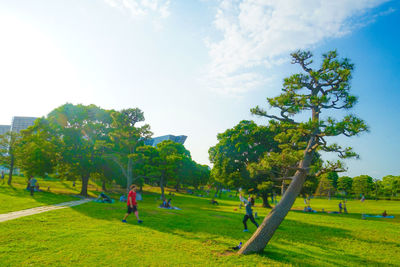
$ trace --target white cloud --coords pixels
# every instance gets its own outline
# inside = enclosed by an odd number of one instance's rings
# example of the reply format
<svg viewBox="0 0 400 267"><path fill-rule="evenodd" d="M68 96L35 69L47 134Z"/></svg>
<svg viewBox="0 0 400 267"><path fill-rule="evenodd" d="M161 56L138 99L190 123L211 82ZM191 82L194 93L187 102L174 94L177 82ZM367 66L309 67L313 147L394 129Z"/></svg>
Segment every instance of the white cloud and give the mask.
<svg viewBox="0 0 400 267"><path fill-rule="evenodd" d="M214 24L216 28L222 35L222 39L215 41L206 40L211 62L208 69L207 82L211 87L225 93L238 94L246 92L258 85L263 83L263 76L256 69L279 65L286 61L289 53L297 49L303 49L312 47L327 39L340 37L349 33L356 27L360 27L370 20L376 19L376 15L367 18L366 12L388 0L285 0L221 0L217 9Z"/></svg>
<svg viewBox="0 0 400 267"><path fill-rule="evenodd" d="M153 17L156 22L156 26L159 27L159 20L169 17L170 13L169 9L170 5L170 0L104 0L106 4L123 12L127 12L133 19L138 19L150 16Z"/></svg>

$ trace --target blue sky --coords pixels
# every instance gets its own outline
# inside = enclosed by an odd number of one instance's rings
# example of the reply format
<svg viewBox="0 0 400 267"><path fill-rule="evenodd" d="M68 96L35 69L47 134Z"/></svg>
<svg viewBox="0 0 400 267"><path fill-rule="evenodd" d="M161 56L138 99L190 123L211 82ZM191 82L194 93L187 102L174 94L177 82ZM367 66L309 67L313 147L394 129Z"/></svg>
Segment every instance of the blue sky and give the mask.
<svg viewBox="0 0 400 267"><path fill-rule="evenodd" d="M400 32L400 1L370 0L339 0L335 1L315 0L282 1L228 0L219 1L203 0L104 0L0 1L0 86L2 94L0 124L9 124L12 116L44 116L58 106L67 102L89 104L93 103L104 108L115 109L138 107L145 112L146 122L150 124L155 135L173 134L189 136L185 145L197 162L208 164L208 148L216 143L216 135L233 126L243 119L252 119L262 124L267 121L250 116L249 109L257 105L265 105L265 98L278 95L283 77L300 70L290 64L289 53L299 48L311 50L317 57L328 50L337 49L340 55L351 59L356 66L351 87L360 100L353 112L367 121L372 132L352 139L338 138L338 143L353 146L362 159L347 161L349 170L346 174L352 176L367 174L377 178L390 174L400 175L400 161L397 156L400 146L400 109L398 102L400 95L400 52L398 48Z"/></svg>

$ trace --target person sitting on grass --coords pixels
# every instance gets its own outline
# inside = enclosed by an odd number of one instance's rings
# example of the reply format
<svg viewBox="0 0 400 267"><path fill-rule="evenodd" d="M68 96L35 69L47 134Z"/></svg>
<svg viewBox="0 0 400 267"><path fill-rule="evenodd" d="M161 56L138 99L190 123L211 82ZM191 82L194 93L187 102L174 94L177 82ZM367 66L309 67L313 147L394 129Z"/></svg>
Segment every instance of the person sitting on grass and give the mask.
<svg viewBox="0 0 400 267"><path fill-rule="evenodd" d="M35 188L37 181L32 175L29 181L30 187L30 193L32 197L34 194Z"/></svg>
<svg viewBox="0 0 400 267"><path fill-rule="evenodd" d="M163 203L159 206L162 208L173 208L171 205L172 198L171 200L171 198L167 201L165 197L163 200Z"/></svg>
<svg viewBox="0 0 400 267"><path fill-rule="evenodd" d="M125 196L126 195L121 195L120 198L120 202L126 202L127 200Z"/></svg>
<svg viewBox="0 0 400 267"><path fill-rule="evenodd" d="M168 203L166 199L167 198L163 198L163 201L161 205L159 206L162 208L168 208Z"/></svg>
<svg viewBox="0 0 400 267"><path fill-rule="evenodd" d="M112 199L103 192L101 192L101 193L97 199L97 200L101 200L104 204L104 202L111 203L112 203Z"/></svg>
<svg viewBox="0 0 400 267"><path fill-rule="evenodd" d="M303 212L317 212L315 211L310 207L312 206L307 205L309 206L305 206L303 210Z"/></svg>
<svg viewBox="0 0 400 267"><path fill-rule="evenodd" d="M129 215L133 212L134 212L137 219L138 223L142 223L143 221L139 219L139 216L137 208L136 195L136 187L135 185L131 185L130 188L130 190L128 194L127 205L127 212L124 217L122 221L124 223L128 222L126 220Z"/></svg>
<svg viewBox="0 0 400 267"><path fill-rule="evenodd" d="M243 219L244 228L243 232L248 232L247 225L247 220L250 219L253 224L258 228L259 226L257 222L255 220L253 216L253 212L251 207L254 206L254 198L250 197L249 197L247 201L241 196L240 197L240 198L245 204L246 213Z"/></svg>
<svg viewBox="0 0 400 267"><path fill-rule="evenodd" d="M213 198L210 203L214 205L219 205L219 203Z"/></svg>
<svg viewBox="0 0 400 267"><path fill-rule="evenodd" d="M387 217L387 213L386 210L382 213L382 217Z"/></svg>

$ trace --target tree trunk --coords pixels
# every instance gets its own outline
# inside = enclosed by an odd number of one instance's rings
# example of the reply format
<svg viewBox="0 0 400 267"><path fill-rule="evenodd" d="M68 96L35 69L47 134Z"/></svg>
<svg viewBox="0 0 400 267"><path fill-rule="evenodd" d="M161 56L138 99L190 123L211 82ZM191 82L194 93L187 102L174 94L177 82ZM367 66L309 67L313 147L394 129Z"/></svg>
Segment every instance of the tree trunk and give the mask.
<svg viewBox="0 0 400 267"><path fill-rule="evenodd" d="M131 191L130 190L130 186L132 185L132 159L130 158L128 158L127 171L127 192Z"/></svg>
<svg viewBox="0 0 400 267"><path fill-rule="evenodd" d="M163 199L165 198L164 189L164 177L161 177L160 180L161 195L162 200Z"/></svg>
<svg viewBox="0 0 400 267"><path fill-rule="evenodd" d="M80 195L84 196L85 197L89 196L88 195L87 192L89 177L89 175L85 174L86 175L82 175L81 180L82 178L82 185Z"/></svg>
<svg viewBox="0 0 400 267"><path fill-rule="evenodd" d="M7 184L10 185L11 185L13 172L14 166L14 156L12 155L11 154L10 161L9 176Z"/></svg>
<svg viewBox="0 0 400 267"><path fill-rule="evenodd" d="M272 208L270 205L268 201L268 193L261 193L261 197L263 202L263 205L262 206L266 208Z"/></svg>
<svg viewBox="0 0 400 267"><path fill-rule="evenodd" d="M106 182L104 179L102 182L102 191L106 192L107 191L106 186Z"/></svg>
<svg viewBox="0 0 400 267"><path fill-rule="evenodd" d="M286 185L284 180L282 180L281 192L281 196L283 196L285 193L285 187Z"/></svg>
<svg viewBox="0 0 400 267"><path fill-rule="evenodd" d="M273 208L253 235L239 251L238 254L248 254L263 251L266 246L274 234L276 230L287 215L300 192L307 176L308 171L300 171L296 171L292 181L278 204ZM309 141L306 149L304 159L300 162L299 167L303 169L308 170L308 168L311 164L313 153L312 148L316 141L314 136Z"/></svg>

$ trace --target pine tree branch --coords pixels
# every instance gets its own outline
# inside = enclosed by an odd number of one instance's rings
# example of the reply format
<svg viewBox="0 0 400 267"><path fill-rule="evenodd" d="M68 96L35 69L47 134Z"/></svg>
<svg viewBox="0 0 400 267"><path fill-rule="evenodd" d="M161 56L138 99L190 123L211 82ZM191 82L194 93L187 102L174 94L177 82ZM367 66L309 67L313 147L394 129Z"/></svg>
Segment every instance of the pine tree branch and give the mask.
<svg viewBox="0 0 400 267"><path fill-rule="evenodd" d="M277 181L289 180L293 180L295 178L292 176L290 177L286 177L276 178L272 178L272 180Z"/></svg>
<svg viewBox="0 0 400 267"><path fill-rule="evenodd" d="M287 122L295 124L299 124L293 120L289 118L287 115L283 115L282 117L274 116L276 115L271 115L267 114L267 112L261 109L257 106L256 108L251 109L251 113L258 116L261 116L276 120L283 122ZM282 115L282 112L281 113Z"/></svg>

